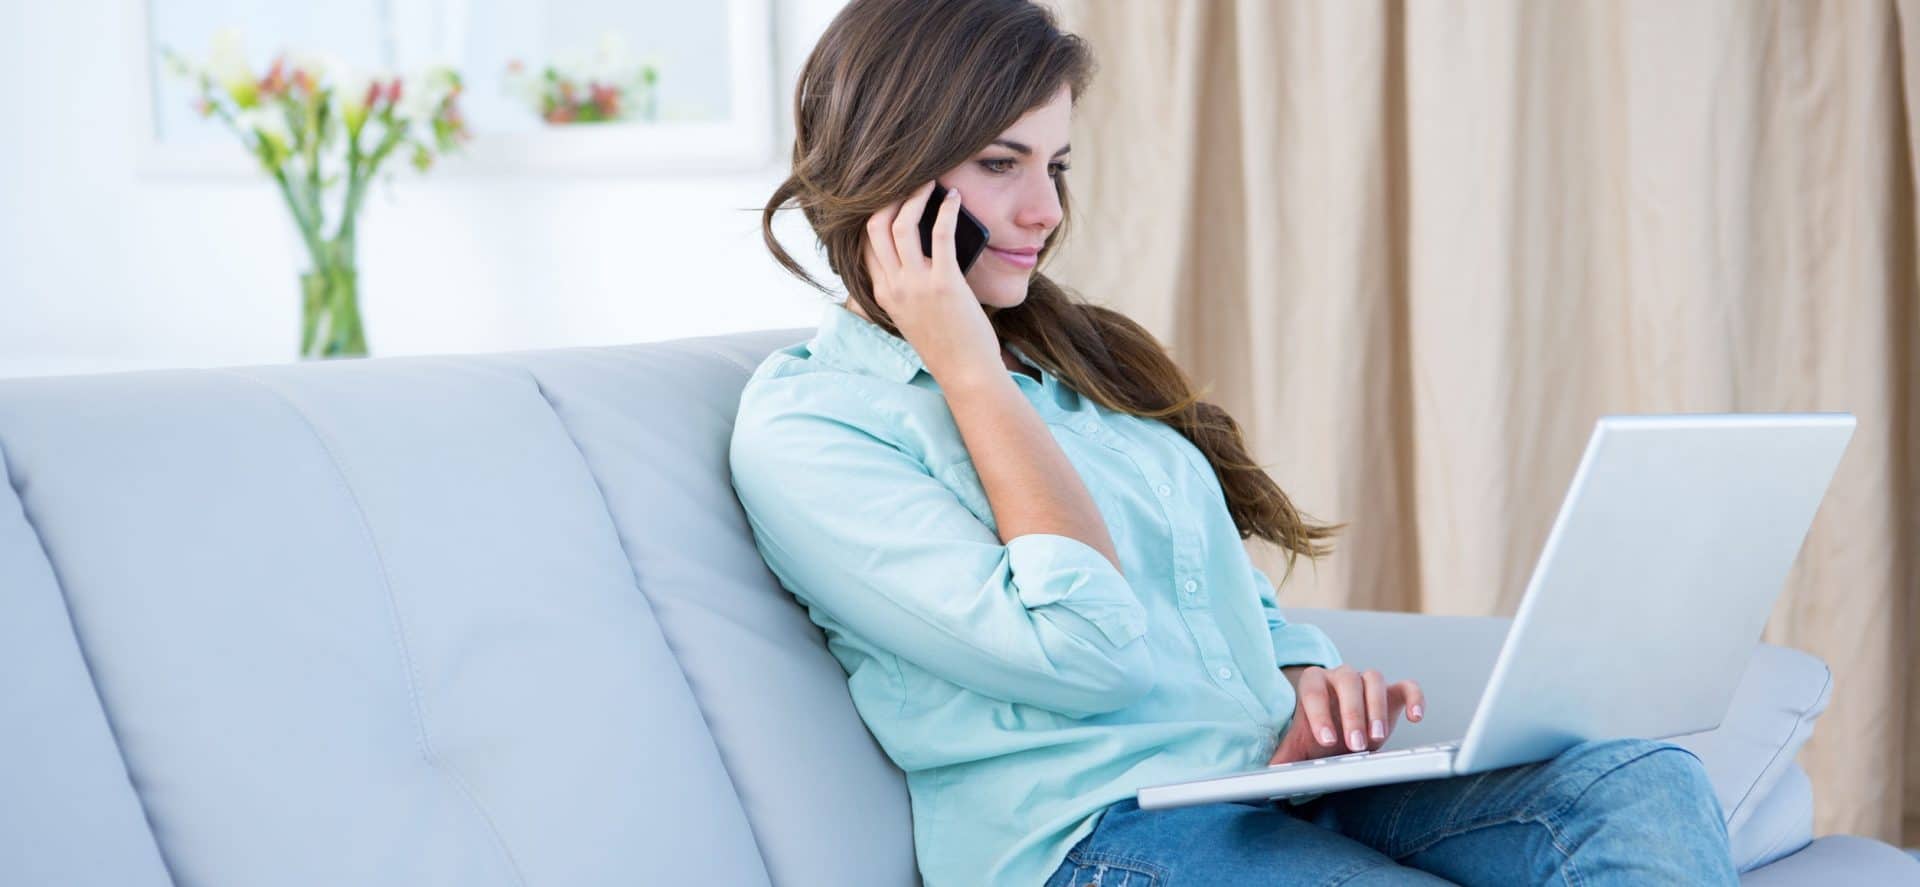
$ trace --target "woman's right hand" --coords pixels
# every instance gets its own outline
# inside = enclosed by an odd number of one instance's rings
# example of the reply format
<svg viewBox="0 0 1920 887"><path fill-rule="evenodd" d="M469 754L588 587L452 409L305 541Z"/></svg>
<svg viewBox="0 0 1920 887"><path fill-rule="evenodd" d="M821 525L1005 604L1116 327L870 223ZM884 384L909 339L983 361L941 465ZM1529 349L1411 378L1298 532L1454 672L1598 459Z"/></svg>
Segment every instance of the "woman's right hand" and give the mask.
<svg viewBox="0 0 1920 887"><path fill-rule="evenodd" d="M1404 709L1410 722L1423 720L1424 694L1417 682L1408 679L1388 685L1378 670L1359 671L1344 663L1331 671L1318 666L1285 667L1281 670L1295 687L1296 711L1268 763L1272 765L1379 749L1388 740Z"/></svg>
<svg viewBox="0 0 1920 887"><path fill-rule="evenodd" d="M949 189L937 212L931 259L922 254L918 225L935 182L929 181L901 202L874 213L866 224L867 240L862 256L878 302L941 385L1006 375L998 338L983 308L959 268L954 252L954 236L960 203L960 193Z"/></svg>

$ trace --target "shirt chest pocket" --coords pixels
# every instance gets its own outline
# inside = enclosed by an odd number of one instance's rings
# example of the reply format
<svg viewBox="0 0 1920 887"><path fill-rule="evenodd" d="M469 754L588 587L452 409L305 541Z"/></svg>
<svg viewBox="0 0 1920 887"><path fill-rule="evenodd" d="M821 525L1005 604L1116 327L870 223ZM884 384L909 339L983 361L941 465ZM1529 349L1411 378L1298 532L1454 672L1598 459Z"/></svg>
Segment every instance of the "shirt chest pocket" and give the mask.
<svg viewBox="0 0 1920 887"><path fill-rule="evenodd" d="M1210 461L1183 433L1162 421L1152 420L1139 423L1175 458L1167 460L1170 471L1175 465L1184 465L1194 479L1214 496L1225 496L1217 474Z"/></svg>

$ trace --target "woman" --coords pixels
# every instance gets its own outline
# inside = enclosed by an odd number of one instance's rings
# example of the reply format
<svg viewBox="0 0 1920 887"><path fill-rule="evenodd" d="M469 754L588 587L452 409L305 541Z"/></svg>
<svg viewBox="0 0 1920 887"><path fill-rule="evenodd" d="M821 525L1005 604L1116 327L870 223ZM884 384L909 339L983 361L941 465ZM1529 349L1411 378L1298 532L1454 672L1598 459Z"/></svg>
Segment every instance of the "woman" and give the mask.
<svg viewBox="0 0 1920 887"><path fill-rule="evenodd" d="M1258 534L1297 556L1320 557L1336 527L1309 522L1248 455L1235 421L1206 402L1148 332L1115 311L1081 302L1035 268L1064 235L1070 111L1094 69L1086 46L1025 0L853 0L829 26L798 82L793 170L764 209L765 241L788 270L813 282L771 234L775 211L798 205L849 293L844 305L828 304L815 337L769 355L743 391L730 451L734 482L762 557L824 631L862 719L909 781L918 862L927 885L1008 884L1734 883L1722 816L1697 757L1675 745L1646 741L1588 742L1544 763L1468 777L1337 792L1301 802L1221 803L1142 812L1131 798L1139 787L1381 747L1400 717L1423 718L1420 686L1346 664L1322 631L1283 619L1270 580L1248 560L1241 540ZM963 275L951 244L961 205L989 228L988 250ZM939 207L931 258L922 253L917 226L935 180L952 190Z"/></svg>

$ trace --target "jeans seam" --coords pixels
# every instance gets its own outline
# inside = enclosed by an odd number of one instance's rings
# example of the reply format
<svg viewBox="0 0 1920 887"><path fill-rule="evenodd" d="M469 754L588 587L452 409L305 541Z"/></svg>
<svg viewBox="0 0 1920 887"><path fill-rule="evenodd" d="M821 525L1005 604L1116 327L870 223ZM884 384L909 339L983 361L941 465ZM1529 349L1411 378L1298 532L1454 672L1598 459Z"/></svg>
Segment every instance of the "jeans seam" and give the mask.
<svg viewBox="0 0 1920 887"><path fill-rule="evenodd" d="M1556 816L1575 804L1599 781L1627 764L1657 752L1671 749L1693 754L1683 747L1671 745L1661 745L1619 762L1600 773L1578 794L1551 809L1495 814L1458 825L1441 825L1416 838L1409 839L1404 843L1413 848L1393 855L1397 858L1411 855L1442 839L1455 836L1469 830L1497 824ZM1454 809L1463 803L1468 791L1462 791ZM1489 774L1496 771L1487 771L1474 783L1475 787Z"/></svg>
<svg viewBox="0 0 1920 887"><path fill-rule="evenodd" d="M1628 764L1662 751L1675 750L1699 758L1684 747L1668 743L1659 745L1614 764L1598 774L1577 794L1552 809L1534 810L1483 817L1464 824L1436 828L1418 838L1407 841L1405 851L1392 854L1396 860L1405 859L1425 850L1445 839L1495 825L1531 822L1540 825L1547 830L1551 843L1563 856L1565 869L1570 873L1569 882L1577 884L1582 881L1572 859L1572 854L1563 841L1559 825L1561 815L1576 804L1602 779ZM1467 793L1461 792L1463 800Z"/></svg>
<svg viewBox="0 0 1920 887"><path fill-rule="evenodd" d="M1100 850L1075 848L1069 852L1068 860L1076 866L1105 866L1144 875L1152 879L1155 884L1165 883L1171 874L1167 868L1154 861L1130 856L1107 850Z"/></svg>
<svg viewBox="0 0 1920 887"><path fill-rule="evenodd" d="M1324 887L1338 887L1349 882L1360 875L1394 863L1389 861L1375 860L1362 860L1352 867L1333 876L1330 880L1326 881Z"/></svg>

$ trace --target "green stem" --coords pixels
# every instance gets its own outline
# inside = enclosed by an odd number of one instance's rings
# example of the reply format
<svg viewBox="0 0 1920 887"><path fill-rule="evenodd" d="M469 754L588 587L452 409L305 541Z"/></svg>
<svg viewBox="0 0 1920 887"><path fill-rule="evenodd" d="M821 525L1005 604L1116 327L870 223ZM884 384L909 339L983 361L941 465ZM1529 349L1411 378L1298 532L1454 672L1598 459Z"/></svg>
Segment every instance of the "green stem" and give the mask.
<svg viewBox="0 0 1920 887"><path fill-rule="evenodd" d="M367 187L380 165L403 138L405 132L389 123L381 141L372 154L365 157L357 170L357 175L350 177L339 229L335 238L352 244L358 213Z"/></svg>
<svg viewBox="0 0 1920 887"><path fill-rule="evenodd" d="M312 263L318 268L326 263L326 254L320 234L318 220L308 218L287 177L282 171L274 170L273 176L301 234L303 241L307 247Z"/></svg>

